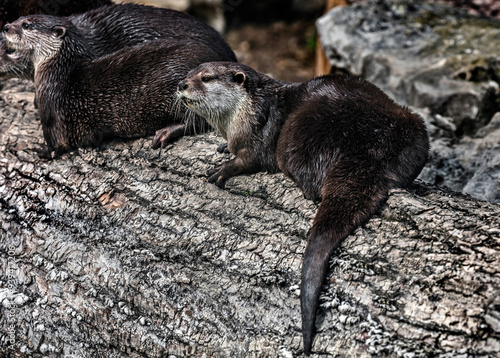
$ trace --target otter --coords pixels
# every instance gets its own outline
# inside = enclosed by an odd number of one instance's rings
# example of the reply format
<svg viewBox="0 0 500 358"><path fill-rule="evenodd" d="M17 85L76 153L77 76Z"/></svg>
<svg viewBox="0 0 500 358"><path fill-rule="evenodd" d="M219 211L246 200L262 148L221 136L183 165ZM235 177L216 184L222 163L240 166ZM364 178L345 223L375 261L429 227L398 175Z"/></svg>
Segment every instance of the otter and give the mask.
<svg viewBox="0 0 500 358"><path fill-rule="evenodd" d="M113 53L127 46L134 46L161 39L168 41L186 41L200 43L206 47L211 47L218 55L217 61L237 61L234 53L218 32L195 17L178 11L133 4L116 4L91 10L85 13L66 17L62 21L71 21L85 39L93 52L97 57ZM12 54L16 50L11 47L1 47L0 70L5 75L30 79L34 81L34 69L29 60L31 54L26 50ZM9 32L11 26L8 24L3 28L3 32ZM12 52L6 54L6 50Z"/></svg>
<svg viewBox="0 0 500 358"><path fill-rule="evenodd" d="M134 138L153 134L159 129L162 137L156 143L162 145L182 135L200 132L208 128L205 120L198 116L189 116L180 105L176 107L176 85L193 68L200 64L221 57L215 50L195 41L152 41L144 44L126 48L102 57L96 57L85 38L79 32L75 25L68 19L45 15L33 15L19 19L10 25L4 36L9 45L20 51L28 51L35 70L35 91L42 128L47 147L40 153L43 157L51 158L51 152L56 157L65 152L81 146L94 144L106 137Z"/></svg>
<svg viewBox="0 0 500 358"><path fill-rule="evenodd" d="M0 0L0 28L2 28L5 23L15 21L18 17L33 14L45 14L63 16L80 13L106 5L112 4L111 0Z"/></svg>
<svg viewBox="0 0 500 358"><path fill-rule="evenodd" d="M209 181L222 188L230 177L263 171L273 173L281 171L301 188L306 198L320 202L309 236L302 267L301 286L302 329L305 354L310 355L314 336L315 322L321 288L326 276L330 256L347 236L377 212L388 196L389 189L409 186L420 172L428 158L429 140L425 124L420 116L397 104L374 85L364 80L343 75L330 75L319 77L300 83L288 83L272 79L242 64L223 62L203 64L189 72L186 79L178 84L178 98L187 108L204 117L227 140L228 148L236 157L209 171Z"/></svg>

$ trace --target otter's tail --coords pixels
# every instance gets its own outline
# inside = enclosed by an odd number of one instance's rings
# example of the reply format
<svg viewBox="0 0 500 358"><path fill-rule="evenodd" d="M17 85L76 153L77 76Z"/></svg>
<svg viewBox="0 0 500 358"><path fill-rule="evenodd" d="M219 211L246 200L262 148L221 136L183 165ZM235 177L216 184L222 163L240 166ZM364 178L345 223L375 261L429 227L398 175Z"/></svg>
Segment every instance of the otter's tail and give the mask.
<svg viewBox="0 0 500 358"><path fill-rule="evenodd" d="M327 173L322 190L322 200L314 221L305 252L302 270L301 299L302 323L302 329L304 344L304 351L306 355L310 354L314 336L316 312L319 304L319 298L323 282L327 273L329 260L334 251L349 234L358 226L368 220L385 200L391 187L391 181L382 168L376 166L368 166L364 163L355 164L351 162L345 166L339 163ZM355 165L356 170L352 170Z"/></svg>

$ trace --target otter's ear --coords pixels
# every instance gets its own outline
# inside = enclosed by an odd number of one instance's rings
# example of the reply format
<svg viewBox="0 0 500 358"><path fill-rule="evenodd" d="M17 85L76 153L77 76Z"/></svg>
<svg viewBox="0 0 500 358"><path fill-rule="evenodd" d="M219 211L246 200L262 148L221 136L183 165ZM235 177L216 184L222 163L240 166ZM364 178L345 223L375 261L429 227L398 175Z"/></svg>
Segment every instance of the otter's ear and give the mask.
<svg viewBox="0 0 500 358"><path fill-rule="evenodd" d="M234 74L233 78L236 83L240 85L244 84L246 80L246 75L242 72L238 72Z"/></svg>
<svg viewBox="0 0 500 358"><path fill-rule="evenodd" d="M54 31L57 37L60 38L64 37L64 36L66 32L66 28L62 26L55 26L54 29Z"/></svg>

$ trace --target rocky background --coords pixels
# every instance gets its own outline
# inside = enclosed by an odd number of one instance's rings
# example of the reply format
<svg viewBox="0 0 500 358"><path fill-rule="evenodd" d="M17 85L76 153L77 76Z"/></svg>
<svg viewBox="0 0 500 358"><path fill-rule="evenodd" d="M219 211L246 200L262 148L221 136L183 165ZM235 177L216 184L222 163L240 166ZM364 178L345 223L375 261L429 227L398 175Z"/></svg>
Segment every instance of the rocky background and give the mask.
<svg viewBox="0 0 500 358"><path fill-rule="evenodd" d="M425 181L467 193L481 199L496 202L500 201L499 181L500 177L500 53L500 20L470 16L454 8L435 4L390 2L379 1L336 8L317 21L317 28L327 56L336 71L362 76L375 83L399 102L411 106L425 117L432 140L431 158L420 178Z"/></svg>
<svg viewBox="0 0 500 358"><path fill-rule="evenodd" d="M215 153L223 139L212 133L182 139L161 151L151 149L151 138L106 142L99 148L83 148L52 161L41 161L34 151L44 141L33 103L33 85L27 81L0 80L0 357L293 357L302 355L299 299L300 269L307 236L316 208L283 174L242 176L229 180L224 192L206 181L206 171L231 156ZM424 5L393 5L380 1L375 4L358 4L333 10L317 22L319 34L335 70L365 76L402 102L412 106L425 117L432 137L432 159L420 178L409 190L393 190L381 212L347 238L332 260L318 315L313 357L498 357L500 350L500 209L495 176L498 171L498 63L495 59L498 23ZM310 77L313 60L307 44L315 37L306 19L290 22L268 22L226 26L227 37L242 61L279 78L298 80ZM489 202L438 187L434 183L468 191L478 198L486 193ZM265 43L265 33L275 45ZM483 31L472 29L478 23Z"/></svg>

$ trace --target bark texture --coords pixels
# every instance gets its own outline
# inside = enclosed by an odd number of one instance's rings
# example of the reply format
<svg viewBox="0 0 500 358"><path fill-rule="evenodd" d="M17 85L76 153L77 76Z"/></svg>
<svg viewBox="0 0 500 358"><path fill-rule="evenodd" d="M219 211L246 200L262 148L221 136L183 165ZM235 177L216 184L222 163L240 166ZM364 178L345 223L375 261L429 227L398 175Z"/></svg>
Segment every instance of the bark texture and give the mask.
<svg viewBox="0 0 500 358"><path fill-rule="evenodd" d="M39 160L33 149L44 142L33 104L32 85L18 80L4 81L0 102L0 357L161 357L178 356L225 357L300 356L302 347L299 298L300 268L307 237L317 206L303 197L299 189L282 175L257 174L230 179L224 192L206 181L205 171L229 157L214 151L223 140L214 134L186 137L161 152L151 149L151 138L103 143L101 149L85 148L49 162ZM394 190L380 214L347 238L331 261L329 277L322 296L313 356L352 357L498 357L500 345L500 206L418 183L409 190Z"/></svg>

